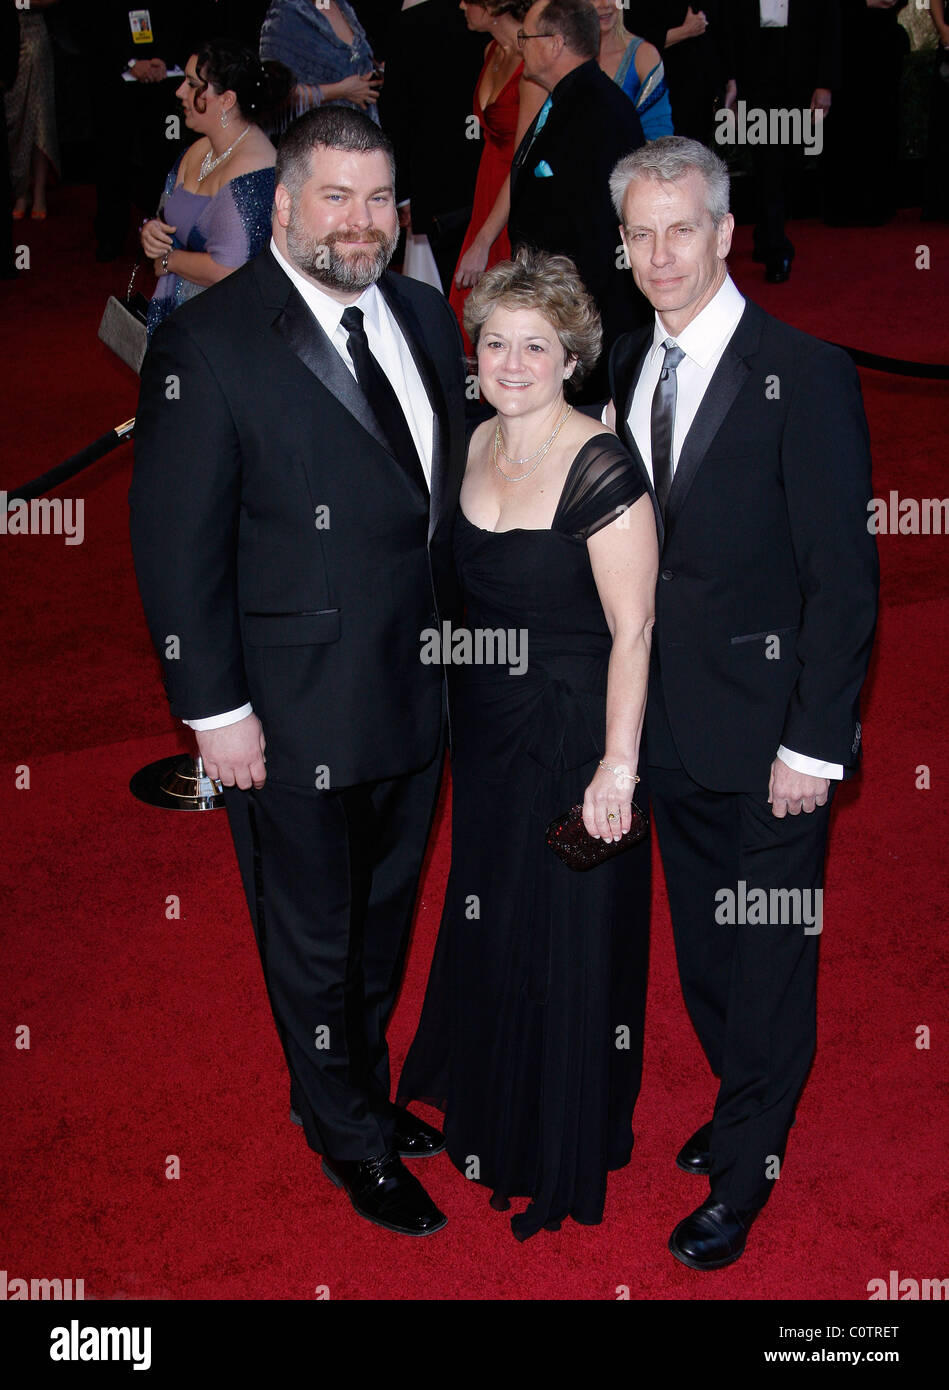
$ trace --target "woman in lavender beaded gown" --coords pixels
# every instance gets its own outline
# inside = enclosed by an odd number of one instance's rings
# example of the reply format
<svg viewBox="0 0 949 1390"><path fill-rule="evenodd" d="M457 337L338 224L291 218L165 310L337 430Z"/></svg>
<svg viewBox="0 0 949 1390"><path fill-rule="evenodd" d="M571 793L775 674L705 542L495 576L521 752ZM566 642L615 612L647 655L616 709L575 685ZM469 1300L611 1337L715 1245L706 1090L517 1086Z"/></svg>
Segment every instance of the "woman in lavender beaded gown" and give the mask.
<svg viewBox="0 0 949 1390"><path fill-rule="evenodd" d="M564 404L564 387L593 366L602 340L598 315L569 258L523 250L485 272L465 302L466 326L476 349L481 393L498 412L472 435L452 540L470 631L505 637L504 664L450 665L452 732L452 859L443 915L420 1024L400 1079L399 1103L421 1099L444 1110L447 1154L463 1174L492 1188L491 1206L506 1211L515 1197L530 1200L510 1221L519 1240L559 1225L568 1216L585 1225L602 1220L608 1172L629 1162L633 1141L631 1121L641 1075L649 899L649 839L584 873L570 870L545 844L545 827L579 801L588 833L615 840L628 829L645 702L657 564L656 525L644 473L609 429Z"/></svg>
<svg viewBox="0 0 949 1390"><path fill-rule="evenodd" d="M252 49L237 40L210 41L189 58L178 94L187 126L199 136L174 165L167 179L159 215L143 222L139 238L158 281L148 312L148 336L179 305L232 272L264 248L270 236L276 150L258 122L287 100L292 84L291 74L278 63L261 63Z"/></svg>

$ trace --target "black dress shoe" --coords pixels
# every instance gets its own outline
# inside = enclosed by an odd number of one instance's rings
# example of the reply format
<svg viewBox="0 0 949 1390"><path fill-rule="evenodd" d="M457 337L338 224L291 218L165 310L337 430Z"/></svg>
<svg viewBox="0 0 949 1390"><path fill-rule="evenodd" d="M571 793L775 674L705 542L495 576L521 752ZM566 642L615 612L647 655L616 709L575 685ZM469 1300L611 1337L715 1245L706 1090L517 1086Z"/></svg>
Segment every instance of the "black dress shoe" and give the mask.
<svg viewBox="0 0 949 1390"><path fill-rule="evenodd" d="M323 1158L322 1169L333 1183L346 1191L356 1211L367 1220L394 1232L415 1236L428 1236L446 1226L447 1218L435 1205L421 1184L404 1166L396 1153L391 1151L386 1154L360 1161Z"/></svg>
<svg viewBox="0 0 949 1390"><path fill-rule="evenodd" d="M395 1146L400 1157L417 1158L428 1157L442 1152L447 1145L443 1134L404 1108L393 1107L395 1114Z"/></svg>
<svg viewBox="0 0 949 1390"><path fill-rule="evenodd" d="M769 283L775 284L787 282L790 278L792 261L789 256L769 258L766 263L765 280Z"/></svg>
<svg viewBox="0 0 949 1390"><path fill-rule="evenodd" d="M392 1106L395 1113L395 1149L400 1157L417 1158L432 1156L445 1150L445 1139L442 1133L403 1108ZM292 1123L302 1127L302 1117L291 1106L290 1119Z"/></svg>
<svg viewBox="0 0 949 1390"><path fill-rule="evenodd" d="M696 1270L712 1270L722 1268L736 1261L744 1251L747 1235L756 1213L741 1212L710 1197L691 1214L677 1225L669 1239L669 1250L680 1262Z"/></svg>
<svg viewBox="0 0 949 1390"><path fill-rule="evenodd" d="M685 1172L700 1175L709 1175L711 1168L711 1122L707 1122L695 1132L678 1153L675 1160L678 1167Z"/></svg>

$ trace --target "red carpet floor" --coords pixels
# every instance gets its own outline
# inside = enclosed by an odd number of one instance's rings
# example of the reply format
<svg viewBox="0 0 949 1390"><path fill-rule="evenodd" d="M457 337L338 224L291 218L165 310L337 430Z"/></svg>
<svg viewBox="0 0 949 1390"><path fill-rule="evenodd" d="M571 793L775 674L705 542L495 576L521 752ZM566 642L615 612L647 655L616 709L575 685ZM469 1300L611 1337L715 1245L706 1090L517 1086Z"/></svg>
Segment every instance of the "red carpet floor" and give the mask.
<svg viewBox="0 0 949 1390"><path fill-rule="evenodd" d="M946 865L944 809L949 571L945 536L881 536L884 607L865 713L864 777L839 795L830 848L820 986L820 1048L776 1191L739 1264L711 1276L685 1270L665 1250L670 1227L705 1195L703 1185L674 1168L676 1148L709 1111L715 1090L680 1000L661 879L656 884L645 1073L632 1163L611 1179L604 1224L545 1233L520 1246L481 1188L465 1182L442 1156L417 1167L450 1224L431 1240L405 1240L358 1220L287 1118L287 1086L223 815L173 815L138 804L126 790L134 769L187 744L168 715L134 587L125 519L131 451L126 445L57 493L85 500L85 541L70 548L59 536L0 537L5 688L0 785L4 831L2 993L4 1162L0 1263L10 1277L84 1278L87 1298L312 1299L324 1287L333 1299L614 1299L623 1285L634 1299L865 1299L870 1278L946 1276ZM0 284L0 364L6 400L0 423L0 488L25 482L135 412L136 381L95 339L104 296L121 285L124 267L93 264L88 192L64 188L46 224L20 224L32 265L16 284ZM886 229L832 232L813 222L797 227L798 257L789 286L765 287L741 228L732 265L740 287L767 308L810 331L879 353L949 362L949 231L903 216ZM946 385L863 373L875 450L877 494L935 498L945 493ZM447 870L447 795L427 867L408 973L390 1037L398 1069L418 1016ZM933 271L915 269L919 245L930 245ZM918 766L931 768L932 790L916 789ZM30 1050L14 1047L15 1029L30 1028ZM180 899L180 919L165 915L170 894ZM180 1161L180 1179L165 1178L170 1155ZM919 1027L931 1029L931 1048L916 1046ZM26 767L30 788L16 789L17 770Z"/></svg>

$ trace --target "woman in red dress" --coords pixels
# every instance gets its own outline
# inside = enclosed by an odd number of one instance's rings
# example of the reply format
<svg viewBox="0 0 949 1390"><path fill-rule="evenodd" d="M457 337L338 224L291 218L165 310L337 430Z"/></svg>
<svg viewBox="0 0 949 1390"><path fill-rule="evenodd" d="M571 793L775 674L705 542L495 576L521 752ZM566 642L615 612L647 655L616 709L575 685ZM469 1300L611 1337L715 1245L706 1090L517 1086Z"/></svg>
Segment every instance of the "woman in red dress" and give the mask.
<svg viewBox="0 0 949 1390"><path fill-rule="evenodd" d="M514 151L545 100L545 90L523 76L523 63L515 37L533 0L487 0L482 4L461 0L468 29L492 35L473 99L474 114L480 125L484 141L474 195L472 215L452 282L450 301L464 332L463 309L467 294L487 268L511 256L506 226L509 210L509 174ZM465 333L466 351L473 352Z"/></svg>

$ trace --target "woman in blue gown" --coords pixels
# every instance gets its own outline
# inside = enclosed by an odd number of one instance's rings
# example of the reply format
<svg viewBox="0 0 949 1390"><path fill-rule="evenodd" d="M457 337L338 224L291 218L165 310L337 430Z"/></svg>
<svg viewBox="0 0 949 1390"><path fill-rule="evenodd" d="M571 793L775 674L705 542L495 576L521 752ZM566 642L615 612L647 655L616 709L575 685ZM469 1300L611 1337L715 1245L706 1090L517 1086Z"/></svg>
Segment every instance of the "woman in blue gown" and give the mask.
<svg viewBox="0 0 949 1390"><path fill-rule="evenodd" d="M657 48L651 43L627 30L623 21L623 10L618 8L614 0L593 0L601 30L599 61L601 69L623 89L636 107L645 138L649 141L674 133L670 100L662 58Z"/></svg>

